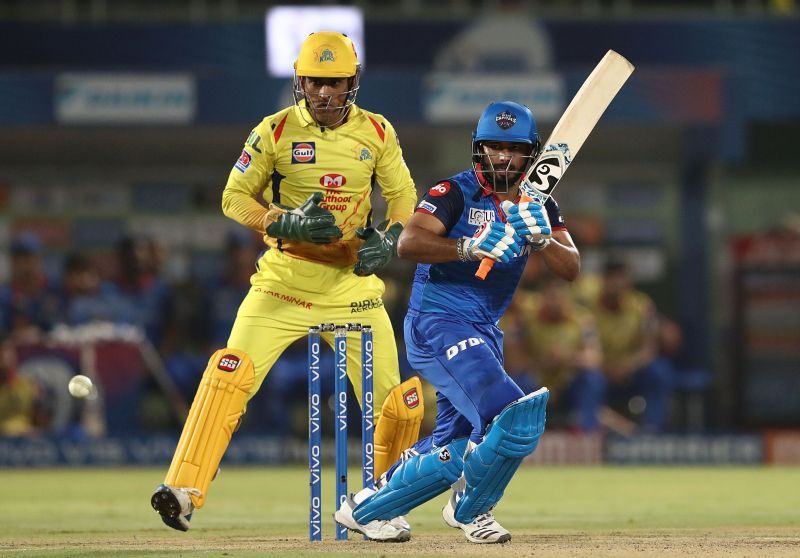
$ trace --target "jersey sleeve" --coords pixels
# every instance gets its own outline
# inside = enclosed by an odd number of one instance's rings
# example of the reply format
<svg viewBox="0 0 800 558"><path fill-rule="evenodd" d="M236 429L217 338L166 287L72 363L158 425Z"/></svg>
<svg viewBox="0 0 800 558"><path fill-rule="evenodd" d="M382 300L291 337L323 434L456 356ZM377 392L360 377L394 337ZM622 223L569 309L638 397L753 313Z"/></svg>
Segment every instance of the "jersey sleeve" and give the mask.
<svg viewBox="0 0 800 558"><path fill-rule="evenodd" d="M275 158L275 147L267 118L250 132L240 155L229 175L222 197L222 208L225 215L250 228L263 234L267 209L256 199L266 187L274 168Z"/></svg>
<svg viewBox="0 0 800 558"><path fill-rule="evenodd" d="M376 129L380 128L379 135L383 133L384 148L377 160L375 170L377 181L381 188L382 195L387 202L387 218L394 222L398 221L405 225L413 212L417 199L415 186L409 170L403 158L401 148L395 131L392 125L385 119L369 117Z"/></svg>
<svg viewBox="0 0 800 558"><path fill-rule="evenodd" d="M432 215L438 219L445 227L448 232L457 224L464 210L464 199L462 190L458 185L449 181L442 181L430 188L417 206L415 211Z"/></svg>
<svg viewBox="0 0 800 558"><path fill-rule="evenodd" d="M547 212L550 223L553 230L567 230L567 225L561 213L558 205L554 198L550 197L545 202L544 206Z"/></svg>

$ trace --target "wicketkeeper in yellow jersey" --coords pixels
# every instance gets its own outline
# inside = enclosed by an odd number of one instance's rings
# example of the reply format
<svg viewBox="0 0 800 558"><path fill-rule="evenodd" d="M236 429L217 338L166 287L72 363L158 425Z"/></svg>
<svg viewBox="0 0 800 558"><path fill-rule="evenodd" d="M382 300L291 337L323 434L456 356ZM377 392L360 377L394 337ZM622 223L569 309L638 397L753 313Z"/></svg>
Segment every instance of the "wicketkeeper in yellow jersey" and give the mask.
<svg viewBox="0 0 800 558"><path fill-rule="evenodd" d="M255 394L276 360L291 343L307 335L309 326L324 323L342 324L355 321L372 327L375 347L375 401L384 403L376 414L375 471L377 479L417 438L424 408L416 400L422 393L416 377L401 385L393 329L382 303L384 284L375 274L396 255L397 238L415 208L416 191L392 125L382 116L364 110L354 104L359 85L360 67L352 41L338 32L317 32L305 39L295 64L294 105L267 117L250 132L240 157L232 169L222 197L222 209L227 216L263 234L269 249L258 261L250 290L240 307L226 347L211 355L164 483L157 488L150 501L168 526L187 531L193 510L204 505L209 486L249 399ZM370 194L376 182L387 202L387 221L376 227L370 226L371 209ZM360 401L360 343L352 342L348 348L348 375ZM261 193L269 203L268 209L256 200Z"/></svg>

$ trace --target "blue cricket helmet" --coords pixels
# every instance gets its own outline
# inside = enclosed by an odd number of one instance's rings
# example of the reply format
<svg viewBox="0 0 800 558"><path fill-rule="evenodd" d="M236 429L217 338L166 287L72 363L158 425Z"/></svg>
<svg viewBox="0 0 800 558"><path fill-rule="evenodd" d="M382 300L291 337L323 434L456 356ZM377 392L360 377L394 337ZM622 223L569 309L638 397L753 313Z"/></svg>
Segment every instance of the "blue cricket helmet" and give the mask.
<svg viewBox="0 0 800 558"><path fill-rule="evenodd" d="M532 113L528 107L512 101L504 101L490 103L482 114L473 133L473 141L504 141L530 144L537 146L540 142L537 126Z"/></svg>
<svg viewBox="0 0 800 558"><path fill-rule="evenodd" d="M486 191L507 192L514 183L519 181L539 154L541 148L541 144L536 123L532 113L528 107L512 101L492 102L483 112L472 135L472 158L473 168L479 183ZM504 184L498 184L495 175L495 170L484 157L480 145L483 141L491 141L521 143L531 145L531 150L524 168L513 183L509 183L508 176L503 180Z"/></svg>

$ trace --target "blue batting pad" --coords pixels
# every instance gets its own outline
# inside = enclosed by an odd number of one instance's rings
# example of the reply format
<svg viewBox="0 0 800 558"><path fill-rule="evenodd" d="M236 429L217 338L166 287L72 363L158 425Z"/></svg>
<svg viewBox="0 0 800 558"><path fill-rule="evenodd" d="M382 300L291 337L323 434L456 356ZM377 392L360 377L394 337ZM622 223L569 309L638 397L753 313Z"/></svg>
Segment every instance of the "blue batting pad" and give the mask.
<svg viewBox="0 0 800 558"><path fill-rule="evenodd" d="M484 439L465 459L464 471L467 487L455 510L455 519L462 523L471 523L477 516L487 512L500 500L506 487L523 459L534 451L545 428L545 413L549 392L545 387L508 405L494 420L490 425Z"/></svg>
<svg viewBox="0 0 800 558"><path fill-rule="evenodd" d="M356 507L352 515L358 523L365 524L376 519L387 520L409 513L413 508L443 493L461 477L464 463L463 458L468 438L462 438L452 442L444 447L435 449L432 453L417 455L403 462L394 472L387 484Z"/></svg>

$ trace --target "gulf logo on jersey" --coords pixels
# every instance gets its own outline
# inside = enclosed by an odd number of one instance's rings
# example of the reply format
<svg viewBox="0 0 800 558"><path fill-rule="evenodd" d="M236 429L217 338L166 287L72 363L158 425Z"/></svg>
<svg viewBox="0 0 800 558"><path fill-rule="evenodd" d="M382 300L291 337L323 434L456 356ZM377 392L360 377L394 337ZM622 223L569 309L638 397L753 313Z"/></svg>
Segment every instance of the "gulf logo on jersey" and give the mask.
<svg viewBox="0 0 800 558"><path fill-rule="evenodd" d="M442 196L448 193L451 185L447 182L443 182L437 184L429 189L429 194L432 196Z"/></svg>
<svg viewBox="0 0 800 558"><path fill-rule="evenodd" d="M246 150L242 150L242 152L239 158L235 164L236 169L243 173L248 169L251 163L251 156Z"/></svg>
<svg viewBox="0 0 800 558"><path fill-rule="evenodd" d="M292 142L292 155L291 164L311 164L315 163L315 142Z"/></svg>
<svg viewBox="0 0 800 558"><path fill-rule="evenodd" d="M326 188L336 189L341 187L347 182L345 177L342 175L334 173L330 173L322 176L319 181L322 186Z"/></svg>

